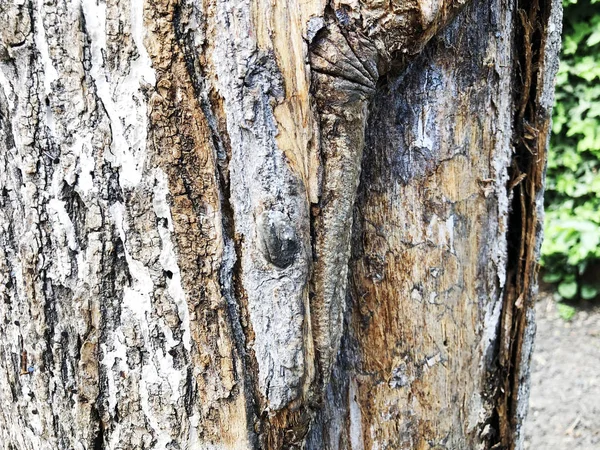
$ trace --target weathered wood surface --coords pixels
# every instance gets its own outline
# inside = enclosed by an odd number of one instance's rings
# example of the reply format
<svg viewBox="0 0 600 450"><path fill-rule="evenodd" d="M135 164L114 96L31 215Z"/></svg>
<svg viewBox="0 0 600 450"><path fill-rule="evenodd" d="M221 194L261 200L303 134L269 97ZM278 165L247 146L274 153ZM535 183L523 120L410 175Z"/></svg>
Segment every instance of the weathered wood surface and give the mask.
<svg viewBox="0 0 600 450"><path fill-rule="evenodd" d="M527 393L527 374L533 331L530 303L534 296L545 154L560 31L560 1L442 0L371 1L167 0L9 0L0 6L0 449L281 449L520 448Z"/></svg>

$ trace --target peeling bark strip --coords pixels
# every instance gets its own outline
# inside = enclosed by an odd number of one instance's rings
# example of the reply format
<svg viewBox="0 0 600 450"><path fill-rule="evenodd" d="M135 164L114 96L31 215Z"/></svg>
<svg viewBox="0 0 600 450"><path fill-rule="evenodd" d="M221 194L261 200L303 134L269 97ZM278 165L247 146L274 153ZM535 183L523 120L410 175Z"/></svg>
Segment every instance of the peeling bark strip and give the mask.
<svg viewBox="0 0 600 450"><path fill-rule="evenodd" d="M12 0L0 3L0 449L236 449L521 448L533 325L531 307L539 246L544 164L560 27L560 0L481 0L329 1L211 0Z"/></svg>
<svg viewBox="0 0 600 450"><path fill-rule="evenodd" d="M502 448L522 448L524 436L522 425L526 415L529 392L529 367L535 331L533 312L533 301L537 292L538 259L543 235L543 196L545 180L546 157L551 126L552 107L554 102L554 78L558 69L558 57L561 44L562 6L559 0L518 1L515 28L517 35L516 57L518 62L515 73L516 108L513 143L515 150L508 187L512 200L512 210L509 219L508 239L511 246L507 263L508 270L503 302L499 360L502 372L497 405L499 432L498 444Z"/></svg>

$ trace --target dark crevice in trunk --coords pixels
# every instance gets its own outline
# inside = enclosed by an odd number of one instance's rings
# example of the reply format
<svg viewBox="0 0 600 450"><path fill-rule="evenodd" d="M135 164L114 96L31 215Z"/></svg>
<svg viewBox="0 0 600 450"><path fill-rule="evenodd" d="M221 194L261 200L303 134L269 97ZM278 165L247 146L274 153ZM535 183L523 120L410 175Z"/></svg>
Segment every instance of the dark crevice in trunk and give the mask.
<svg viewBox="0 0 600 450"><path fill-rule="evenodd" d="M243 377L243 386L246 398L246 412L250 443L253 448L258 448L258 437L254 431L256 418L260 416L259 387L253 374L259 373L256 359L246 346L249 329L248 312L240 300L244 296L241 280L241 243L235 239L233 210L229 201L229 187L220 172L222 185L227 187L223 190L221 201L225 247L234 253L225 258L234 258L233 265L230 260L221 266L220 277L221 292L227 303L228 317L233 334L236 351L234 357L240 358L242 373L234 375Z"/></svg>
<svg viewBox="0 0 600 450"><path fill-rule="evenodd" d="M100 349L102 344L106 344L110 335L120 326L121 318L121 305L124 287L132 282L125 256L124 245L115 229L111 226L105 233L102 242L101 260L99 266L102 271L101 296L98 300L100 316L99 324L96 330L91 329L84 339L95 334L97 338L97 356L99 361L105 358ZM99 364L97 370L98 382L98 391L97 398L87 400L93 404L94 417L97 417L98 427L103 430L107 426L111 428L111 419L118 423L118 410L111 411L104 407L108 404L109 370L105 365ZM109 202L112 196L110 191L105 193ZM113 247L109 248L109 242L113 242Z"/></svg>
<svg viewBox="0 0 600 450"><path fill-rule="evenodd" d="M179 45L185 64L187 72L197 100L204 114L211 133L211 139L217 154L217 158L220 166L223 162L228 163L228 156L230 153L226 147L226 142L223 142L226 137L221 135L210 100L208 96L209 89L200 59L201 54L198 51L197 47L194 43L195 35L198 31L194 29L184 29L182 22L182 14L194 14L190 11L183 11L184 8L188 9L192 6L177 4L174 11L173 27L176 39ZM227 163L222 168L222 175L227 181ZM184 18L187 21L189 17Z"/></svg>
<svg viewBox="0 0 600 450"><path fill-rule="evenodd" d="M235 237L235 223L233 207L230 202L230 185L225 172L228 170L228 165L223 166L219 164L218 169L219 180L221 195L221 206L224 246L225 252L229 251L230 255L224 255L223 262L220 269L219 280L222 294L226 301L229 321L229 325L232 329L236 352L233 356L240 359L242 373L234 375L243 377L243 388L245 392L246 402L247 427L250 444L254 449L259 449L259 439L255 431L255 422L260 415L260 397L258 384L256 379L253 375L258 373L258 365L253 353L247 350L247 336L251 333L248 317L247 305L242 300L245 295L241 279L241 242Z"/></svg>
<svg viewBox="0 0 600 450"><path fill-rule="evenodd" d="M97 428L93 439L92 446L92 450L103 450L107 447L105 447L104 431L104 427L99 415L98 410L94 407L91 412L91 417L92 421L97 423Z"/></svg>
<svg viewBox="0 0 600 450"><path fill-rule="evenodd" d="M76 181L72 186L65 182L64 181L61 194L62 199L65 203L65 207L74 228L77 244L81 249L77 251L83 251L87 248L88 235L84 232L85 228L86 208L85 203L75 189ZM74 256L73 260L76 264L76 259Z"/></svg>
<svg viewBox="0 0 600 450"><path fill-rule="evenodd" d="M528 373L520 373L525 359L530 357L524 346L533 325L530 321L537 281L537 255L541 231L541 219L538 215L538 203L543 191L547 143L551 115L540 105L541 91L549 87L537 83L543 79L544 63L553 0L518 0L514 19L515 41L515 56L514 93L515 111L513 145L515 150L509 173L508 193L512 200L508 223L507 239L508 243L507 276L504 294L500 335L499 362L499 384L497 394L497 405L494 425L500 432L491 448L514 449L522 427L519 406L528 399L520 398Z"/></svg>

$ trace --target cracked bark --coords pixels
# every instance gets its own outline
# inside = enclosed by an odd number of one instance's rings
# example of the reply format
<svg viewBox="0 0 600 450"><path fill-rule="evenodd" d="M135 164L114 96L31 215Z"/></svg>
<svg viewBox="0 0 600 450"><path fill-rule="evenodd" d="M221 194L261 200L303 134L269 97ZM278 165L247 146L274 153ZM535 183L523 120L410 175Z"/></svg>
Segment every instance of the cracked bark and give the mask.
<svg viewBox="0 0 600 450"><path fill-rule="evenodd" d="M541 231L544 164L560 35L560 0L496 0L316 1L68 0L13 0L0 4L0 393L0 447L6 449L246 449L521 448L534 322L531 309Z"/></svg>

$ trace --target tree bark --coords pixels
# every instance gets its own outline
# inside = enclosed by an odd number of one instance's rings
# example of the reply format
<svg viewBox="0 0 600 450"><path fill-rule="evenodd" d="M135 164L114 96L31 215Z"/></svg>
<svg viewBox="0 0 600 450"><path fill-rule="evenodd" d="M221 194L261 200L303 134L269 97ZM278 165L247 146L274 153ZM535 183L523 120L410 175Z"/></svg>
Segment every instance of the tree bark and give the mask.
<svg viewBox="0 0 600 450"><path fill-rule="evenodd" d="M521 449L528 394L528 370L535 328L533 310L543 210L544 172L561 25L561 0L272 1L268 0L11 0L0 4L0 444L4 450L47 449L475 449Z"/></svg>

